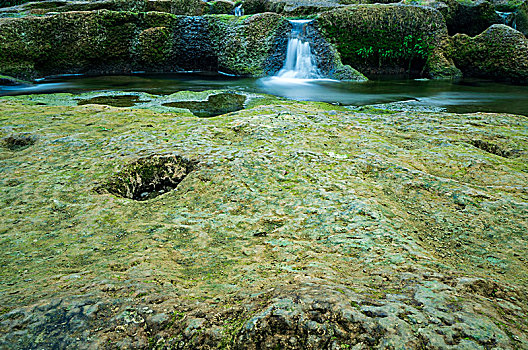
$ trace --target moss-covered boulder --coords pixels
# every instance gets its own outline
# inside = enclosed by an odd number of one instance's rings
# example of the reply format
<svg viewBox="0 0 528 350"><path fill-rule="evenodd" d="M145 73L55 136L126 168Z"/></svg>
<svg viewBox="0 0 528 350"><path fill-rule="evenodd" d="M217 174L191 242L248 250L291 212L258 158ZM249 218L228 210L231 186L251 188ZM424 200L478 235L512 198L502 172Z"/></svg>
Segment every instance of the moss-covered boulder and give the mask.
<svg viewBox="0 0 528 350"><path fill-rule="evenodd" d="M431 53L425 64L424 70L429 78L441 80L456 80L462 78L463 74L458 67L456 67L452 59L453 48L452 37L445 37L438 46L435 47Z"/></svg>
<svg viewBox="0 0 528 350"><path fill-rule="evenodd" d="M280 70L285 57L285 50L287 43L287 35L290 29L289 24L282 16L272 13L265 13L247 17L236 18L220 17L227 20L219 20L219 17L211 16L206 17L209 22L211 39L214 51L218 53L218 66L220 70L229 73L243 75L261 76L274 73Z"/></svg>
<svg viewBox="0 0 528 350"><path fill-rule="evenodd" d="M243 5L244 13L249 15L250 14L255 14L267 12L274 12L278 13L282 12L285 4L283 3L279 3L269 0L244 0Z"/></svg>
<svg viewBox="0 0 528 350"><path fill-rule="evenodd" d="M311 44L311 48L312 52L316 58L317 67L319 71L323 76L337 80L358 81L364 81L368 80L364 75L349 65L345 65L342 63L340 55L335 46L329 43L322 34L315 21L313 21L306 25L305 26L304 31L306 37Z"/></svg>
<svg viewBox="0 0 528 350"><path fill-rule="evenodd" d="M528 36L528 1L523 1L521 5L517 8L516 7L515 17L516 29L523 33L526 36Z"/></svg>
<svg viewBox="0 0 528 350"><path fill-rule="evenodd" d="M102 74L107 73L125 73L135 70L164 71L211 70L222 70L241 75L260 75L278 70L283 60L286 36L288 29L287 20L276 14L263 14L251 17L218 16L210 15L205 17L181 16L157 12L138 13L132 12L119 12L103 10L94 12L71 12L42 17L0 18L0 73L20 78L32 78L51 74L74 73Z"/></svg>
<svg viewBox="0 0 528 350"><path fill-rule="evenodd" d="M425 65L432 58L444 58L443 64L451 67L452 65L440 49L442 42L447 39L447 29L442 15L436 10L425 7L401 5L377 5L357 5L331 11L322 14L317 18L316 23L327 40L336 46L343 63L351 66L366 74L414 73L427 75L433 64Z"/></svg>
<svg viewBox="0 0 528 350"><path fill-rule="evenodd" d="M491 78L501 80L505 79L516 82L524 82L528 81L528 39L521 33L505 25L494 25L476 37L472 37L462 34L454 36L453 58L457 67L461 69L465 76L469 76Z"/></svg>
<svg viewBox="0 0 528 350"><path fill-rule="evenodd" d="M10 76L0 75L0 85L7 86L25 85L29 85L31 83L26 81L11 77Z"/></svg>
<svg viewBox="0 0 528 350"><path fill-rule="evenodd" d="M493 24L500 24L502 20L496 10L495 6L492 2L485 0L423 0L419 1L413 0L404 0L404 4L419 4L434 8L441 12L445 19L449 34L454 35L458 33L464 33L472 36L480 33Z"/></svg>
<svg viewBox="0 0 528 350"><path fill-rule="evenodd" d="M472 36L479 34L491 25L501 23L500 16L496 13L494 5L490 2L485 0L470 1L452 0L441 0L448 5L449 11L444 14L450 36L459 33L463 33Z"/></svg>
<svg viewBox="0 0 528 350"><path fill-rule="evenodd" d="M148 11L155 11L166 12L174 14L181 15L197 16L202 15L208 12L208 4L201 0L149 0L146 6Z"/></svg>
<svg viewBox="0 0 528 350"><path fill-rule="evenodd" d="M231 1L225 0L216 0L218 1L213 1L209 3L209 13L212 14L232 14L233 11L235 6L235 3Z"/></svg>

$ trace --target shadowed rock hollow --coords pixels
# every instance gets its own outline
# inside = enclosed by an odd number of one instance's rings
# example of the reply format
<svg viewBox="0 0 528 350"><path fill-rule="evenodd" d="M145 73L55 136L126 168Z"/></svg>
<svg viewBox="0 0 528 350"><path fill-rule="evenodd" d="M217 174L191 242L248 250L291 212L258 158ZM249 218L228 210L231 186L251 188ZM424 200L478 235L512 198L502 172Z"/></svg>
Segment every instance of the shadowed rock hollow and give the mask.
<svg viewBox="0 0 528 350"><path fill-rule="evenodd" d="M154 157L141 158L127 166L117 174L112 177L100 190L105 190L111 193L122 197L141 201L151 199L176 188L181 181L194 169L195 163L179 156L152 156Z"/></svg>

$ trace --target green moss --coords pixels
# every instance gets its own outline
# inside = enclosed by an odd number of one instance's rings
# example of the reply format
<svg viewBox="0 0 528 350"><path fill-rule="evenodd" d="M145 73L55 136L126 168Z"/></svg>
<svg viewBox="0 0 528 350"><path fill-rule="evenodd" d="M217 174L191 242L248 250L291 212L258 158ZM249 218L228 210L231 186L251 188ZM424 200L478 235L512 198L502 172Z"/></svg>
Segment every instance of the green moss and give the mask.
<svg viewBox="0 0 528 350"><path fill-rule="evenodd" d="M170 34L166 27L157 27L155 28L150 28L141 32L139 36L139 47L141 60L150 65L154 65L159 64L163 61L169 60L172 47L172 42Z"/></svg>
<svg viewBox="0 0 528 350"><path fill-rule="evenodd" d="M446 35L446 28L440 13L432 9L413 6L391 5L360 5L336 10L324 13L316 20L326 38L335 45L344 63L360 69L360 67L378 67L391 66L402 67L408 70L415 61L424 62L429 58L442 37Z"/></svg>
<svg viewBox="0 0 528 350"><path fill-rule="evenodd" d="M182 69L216 69L217 55L221 70L241 75L262 75L266 72L269 57L277 52L276 39L287 35L287 21L278 15L272 14L238 17L226 15L210 15L201 19L156 12L139 13L122 11L118 12L105 10L94 12L71 12L41 18L31 17L4 20L0 25L0 73L20 78L32 78L50 74L88 72L127 72L133 70L157 70L172 71ZM204 61L193 59L190 50L195 50L198 42L203 50L194 55L203 55ZM203 29L195 33L188 33L189 23Z"/></svg>
<svg viewBox="0 0 528 350"><path fill-rule="evenodd" d="M456 35L453 39L453 59L456 65L461 69L465 76L471 76L491 78L502 80L510 80L516 82L526 82L528 79L528 59L524 53L528 50L528 41L523 34L505 25L493 25L484 32L473 38L466 35Z"/></svg>

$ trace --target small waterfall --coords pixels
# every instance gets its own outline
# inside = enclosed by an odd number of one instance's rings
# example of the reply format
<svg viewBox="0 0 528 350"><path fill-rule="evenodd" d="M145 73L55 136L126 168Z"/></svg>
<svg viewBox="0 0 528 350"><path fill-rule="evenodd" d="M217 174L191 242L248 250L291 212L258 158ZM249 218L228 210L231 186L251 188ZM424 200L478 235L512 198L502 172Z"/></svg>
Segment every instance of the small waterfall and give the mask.
<svg viewBox="0 0 528 350"><path fill-rule="evenodd" d="M516 13L514 12L505 12L495 11L500 18L501 18L502 24L508 25L514 29L518 29L516 27Z"/></svg>
<svg viewBox="0 0 528 350"><path fill-rule="evenodd" d="M242 16L244 15L244 11L242 7L243 4L242 3L238 5L234 8L234 15L238 17Z"/></svg>
<svg viewBox="0 0 528 350"><path fill-rule="evenodd" d="M317 68L315 57L311 54L310 43L306 37L306 25L312 20L291 20L292 28L288 41L286 59L284 65L277 75L278 78L297 79L314 79L321 78L321 74Z"/></svg>

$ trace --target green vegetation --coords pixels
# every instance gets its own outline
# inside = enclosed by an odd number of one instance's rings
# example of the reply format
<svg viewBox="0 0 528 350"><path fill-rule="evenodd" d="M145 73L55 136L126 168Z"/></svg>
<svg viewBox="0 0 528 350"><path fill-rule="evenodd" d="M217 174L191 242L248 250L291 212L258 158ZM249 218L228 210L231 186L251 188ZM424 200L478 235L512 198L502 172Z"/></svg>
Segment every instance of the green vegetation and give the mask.
<svg viewBox="0 0 528 350"><path fill-rule="evenodd" d="M373 69L383 70L391 67L400 67L410 70L413 64L417 65L416 69L421 70L428 58L432 56L434 49L447 32L442 16L436 11L431 9L411 6L391 5L356 5L348 8L325 13L320 16L317 21L325 36L336 45L343 62L357 68L374 67Z"/></svg>

